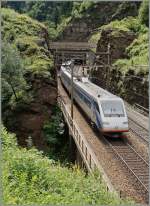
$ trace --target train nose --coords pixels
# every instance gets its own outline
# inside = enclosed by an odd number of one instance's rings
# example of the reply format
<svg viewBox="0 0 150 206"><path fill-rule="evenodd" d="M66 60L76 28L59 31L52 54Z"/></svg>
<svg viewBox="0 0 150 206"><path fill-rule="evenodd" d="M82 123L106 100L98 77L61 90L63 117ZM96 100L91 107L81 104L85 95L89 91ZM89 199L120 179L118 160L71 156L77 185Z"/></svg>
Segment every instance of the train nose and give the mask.
<svg viewBox="0 0 150 206"><path fill-rule="evenodd" d="M107 121L107 125L104 121L103 128L106 129L107 128L108 129L116 131L123 130L128 130L128 121L127 120L123 120L119 119L120 120L116 119L114 119L112 120L108 122Z"/></svg>

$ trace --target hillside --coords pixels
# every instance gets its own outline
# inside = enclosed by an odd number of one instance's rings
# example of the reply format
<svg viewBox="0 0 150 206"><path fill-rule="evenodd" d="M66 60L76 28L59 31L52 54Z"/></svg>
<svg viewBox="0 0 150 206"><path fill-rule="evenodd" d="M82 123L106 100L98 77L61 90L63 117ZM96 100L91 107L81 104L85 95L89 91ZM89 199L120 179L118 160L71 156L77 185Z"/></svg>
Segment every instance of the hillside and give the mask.
<svg viewBox="0 0 150 206"><path fill-rule="evenodd" d="M126 17L127 16L135 16L138 14L138 10L140 3L130 2L84 2L80 3L78 2L74 2L71 15L66 19L58 26L58 30L59 34L57 38L58 39L64 41L87 41L91 35L92 32L101 26L107 24L111 21L117 19L122 19Z"/></svg>
<svg viewBox="0 0 150 206"><path fill-rule="evenodd" d="M16 91L17 100L14 99L14 95L11 93L9 94L7 87L3 87L2 93L5 95L4 101L2 102L2 106L3 120L5 124L9 129L17 134L19 143L23 146L27 145L26 138L30 135L33 139L34 145L41 149L43 149L47 146L43 138L43 134L42 129L46 120L50 118L52 111L52 109L56 102L57 93L55 77L55 72L53 66L53 60L50 54L48 49L49 45L48 32L46 27L42 24L37 21L32 19L25 15L16 13L14 10L8 9L2 9L2 37L4 45L2 52L8 54L8 50L4 51L8 44L9 48L13 50L12 53L16 52L21 63L22 67L19 67L18 72L15 73L16 66L16 62L13 63L13 60L8 55L4 56L7 58L2 59L2 65L5 66L6 62L10 61L10 65L14 64L13 70L11 76L14 80L13 84ZM15 81L15 76L20 72L24 74L21 81L19 80L20 76L17 80L20 84L24 81L27 86L22 89L19 88L19 85L15 85L16 79ZM5 78L7 71L7 65L2 72L2 77L5 83L7 79L8 79L8 83L10 78Z"/></svg>
<svg viewBox="0 0 150 206"><path fill-rule="evenodd" d="M109 85L105 85L108 83L107 69L104 67L99 70L94 72L92 76L99 78L99 82L101 82L101 87L109 89L113 93L117 94L121 96L131 104L137 103L147 108L148 108L148 61L149 63L148 54L148 32L147 21L145 16L148 9L148 5L144 2L141 6L138 14L135 18L130 16L120 20L115 20L106 25L99 27L97 31L92 34L88 42L93 42L97 45L93 52L97 53L106 52L108 44L110 44L110 52L111 64L112 66L109 72ZM102 64L107 65L107 56L97 56L96 61L97 65ZM147 10L143 12L143 7Z"/></svg>
<svg viewBox="0 0 150 206"><path fill-rule="evenodd" d="M131 205L132 202L118 199L114 194L107 192L105 184L102 181L100 176L96 172L94 176L88 175L81 170L77 167L73 166L69 168L61 165L53 160L46 157L40 152L34 148L28 149L18 147L15 135L8 133L6 129L3 126L2 131L3 161L3 177L2 181L4 190L3 189L4 201L5 204L18 204L22 205L31 204L43 204L72 205L76 204L81 205L85 204L96 205L117 205L126 204Z"/></svg>
<svg viewBox="0 0 150 206"><path fill-rule="evenodd" d="M54 67L54 60L49 50L49 45L52 40L67 41L83 41L96 43L96 47L92 52L96 55L95 62L94 62L98 69L92 71L92 76L100 80L100 86L109 90L113 93L117 94L132 104L136 102L148 108L148 31L147 4L138 2L82 2L18 2L3 2L3 5L10 8L1 8L2 20L2 118L3 123L2 130L3 170L3 175L2 182L3 186L4 204L30 204L83 205L131 205L134 203L127 199L120 199L114 194L109 192L98 171L94 171L92 176L71 161L71 153L69 139L69 130L64 120L62 113L57 104L57 80L56 71ZM111 67L107 66L108 57L101 58L98 53L107 51L108 42L110 44L111 58ZM80 141L83 150L83 142ZM74 159L77 158L77 150ZM87 147L85 151L87 156ZM89 160L91 164L91 155Z"/></svg>

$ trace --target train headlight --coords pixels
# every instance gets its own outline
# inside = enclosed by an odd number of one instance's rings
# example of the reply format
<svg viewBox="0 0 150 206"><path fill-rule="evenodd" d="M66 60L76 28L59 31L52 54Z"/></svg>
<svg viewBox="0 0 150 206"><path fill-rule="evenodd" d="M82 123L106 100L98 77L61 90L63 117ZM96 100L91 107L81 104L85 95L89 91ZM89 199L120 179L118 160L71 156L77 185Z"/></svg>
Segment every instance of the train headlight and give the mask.
<svg viewBox="0 0 150 206"><path fill-rule="evenodd" d="M109 122L103 122L104 125L109 125Z"/></svg>
<svg viewBox="0 0 150 206"><path fill-rule="evenodd" d="M123 124L128 124L128 122L123 122Z"/></svg>

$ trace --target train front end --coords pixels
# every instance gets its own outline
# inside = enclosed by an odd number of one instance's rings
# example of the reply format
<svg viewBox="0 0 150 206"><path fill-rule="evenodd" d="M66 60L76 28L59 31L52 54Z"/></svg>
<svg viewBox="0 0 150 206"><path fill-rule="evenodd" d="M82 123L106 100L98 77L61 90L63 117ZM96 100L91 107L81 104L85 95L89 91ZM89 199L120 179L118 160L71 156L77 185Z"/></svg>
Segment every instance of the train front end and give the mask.
<svg viewBox="0 0 150 206"><path fill-rule="evenodd" d="M128 118L126 112L124 103L122 99L120 98L107 98L109 99L104 99L100 100L99 105L100 103L101 117L102 125L101 132L107 134L105 135L114 136L120 136L118 135L125 133L123 132L128 132L129 129L128 124Z"/></svg>

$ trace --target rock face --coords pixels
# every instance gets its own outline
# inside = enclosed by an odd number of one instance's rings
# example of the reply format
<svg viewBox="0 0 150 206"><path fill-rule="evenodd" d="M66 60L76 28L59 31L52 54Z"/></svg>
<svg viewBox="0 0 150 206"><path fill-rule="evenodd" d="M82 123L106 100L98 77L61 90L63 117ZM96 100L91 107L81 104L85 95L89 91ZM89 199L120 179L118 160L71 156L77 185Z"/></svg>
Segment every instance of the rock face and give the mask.
<svg viewBox="0 0 150 206"><path fill-rule="evenodd" d="M30 80L32 83L32 91L34 91L34 96L33 101L29 104L17 105L19 106L12 111L11 111L14 116L15 122L14 120L13 128L11 125L10 129L16 133L18 137L18 143L23 146L27 146L27 139L29 136L32 137L34 147L35 146L41 150L47 150L47 145L43 135L43 126L46 121L50 120L53 106L56 104L57 96L57 88L56 81L47 79L40 76L39 77L35 76L37 77L32 77ZM29 80L29 76L28 79Z"/></svg>
<svg viewBox="0 0 150 206"><path fill-rule="evenodd" d="M99 2L95 3L85 11L80 13L80 17L72 17L72 19L68 25L64 30L60 36L58 38L63 41L87 41L92 31L100 27L101 26L106 24L113 20L118 18L121 19L125 18L127 16L137 16L138 10L140 3L134 2L121 2L123 3L117 2Z"/></svg>
<svg viewBox="0 0 150 206"><path fill-rule="evenodd" d="M143 106L143 107L147 108L149 107L148 94L148 71L146 72L141 71L137 73L136 72L136 68L132 67L132 66L126 69L128 70L124 71L119 67L111 67L111 68L100 66L102 67L98 67L97 71L94 71L92 75L93 77L92 81L96 84L105 89L117 95L122 97L125 100L131 104L135 104L136 103Z"/></svg>
<svg viewBox="0 0 150 206"><path fill-rule="evenodd" d="M148 108L148 71L143 70L143 68L138 68L138 66L128 65L123 67L119 66L111 66L119 59L124 59L129 57L126 52L126 48L138 37L134 32L121 30L112 28L106 29L102 29L100 37L97 44L96 53L96 60L95 62L97 66L97 70L93 72L93 77L96 77L97 79L93 78L93 82L97 84L103 88L109 90L109 91L122 97L131 104L137 103L147 108ZM107 66L108 64L108 55L104 55L101 53L107 53L107 48L109 42L110 46L110 61L111 67Z"/></svg>
<svg viewBox="0 0 150 206"><path fill-rule="evenodd" d="M127 47L131 44L136 37L136 34L133 32L120 30L112 29L105 29L101 31L101 36L97 44L97 47L96 52L101 53L107 52L107 47L109 43L110 45L110 57L111 63L114 63L117 59L126 58L127 58L126 52L125 51ZM107 64L108 62L107 58L108 59L106 55L101 55L97 56L97 63L101 62L103 64Z"/></svg>

